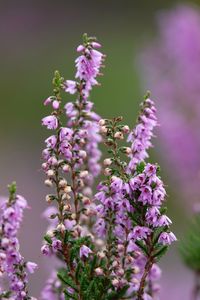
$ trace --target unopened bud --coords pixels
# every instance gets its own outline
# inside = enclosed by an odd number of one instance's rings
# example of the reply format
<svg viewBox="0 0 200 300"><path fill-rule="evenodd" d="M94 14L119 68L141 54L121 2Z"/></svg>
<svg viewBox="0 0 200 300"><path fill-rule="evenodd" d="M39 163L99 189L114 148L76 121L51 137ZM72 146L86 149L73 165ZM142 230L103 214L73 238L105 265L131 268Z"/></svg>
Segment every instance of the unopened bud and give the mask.
<svg viewBox="0 0 200 300"><path fill-rule="evenodd" d="M64 223L63 225L62 223L58 225L57 228L58 231L63 232L65 231L65 228Z"/></svg>
<svg viewBox="0 0 200 300"><path fill-rule="evenodd" d="M100 132L103 133L107 133L108 130L106 126L101 126L100 128Z"/></svg>
<svg viewBox="0 0 200 300"><path fill-rule="evenodd" d="M82 171L80 173L80 178L86 178L88 175L88 171L86 170Z"/></svg>
<svg viewBox="0 0 200 300"><path fill-rule="evenodd" d="M106 176L110 176L112 174L112 170L110 168L106 168L104 171L104 175Z"/></svg>
<svg viewBox="0 0 200 300"><path fill-rule="evenodd" d="M103 275L103 269L99 267L95 269L95 273L98 277L99 276Z"/></svg>
<svg viewBox="0 0 200 300"><path fill-rule="evenodd" d="M129 133L130 129L128 125L125 125L125 127L124 125L122 129L125 134Z"/></svg>
<svg viewBox="0 0 200 300"><path fill-rule="evenodd" d="M103 163L104 163L104 166L110 166L112 163L112 159L108 158L106 159L105 159Z"/></svg>
<svg viewBox="0 0 200 300"><path fill-rule="evenodd" d="M52 104L53 109L57 110L58 109L60 104L59 101L55 100L54 100Z"/></svg>
<svg viewBox="0 0 200 300"><path fill-rule="evenodd" d="M126 147L125 149L125 153L128 155L132 153L132 149L130 147Z"/></svg>
<svg viewBox="0 0 200 300"><path fill-rule="evenodd" d="M79 151L79 156L84 159L88 156L87 155L86 151L82 150Z"/></svg>
<svg viewBox="0 0 200 300"><path fill-rule="evenodd" d="M115 138L118 139L122 140L124 138L123 133L119 131L120 132L116 132L114 135Z"/></svg>
<svg viewBox="0 0 200 300"><path fill-rule="evenodd" d="M113 286L118 287L119 283L119 280L115 278L115 279L112 280L112 282Z"/></svg>
<svg viewBox="0 0 200 300"><path fill-rule="evenodd" d="M49 177L53 177L55 175L54 171L50 169L50 170L47 171L47 176Z"/></svg>
<svg viewBox="0 0 200 300"><path fill-rule="evenodd" d="M91 199L87 197L83 197L82 200L83 204L86 205L90 205L91 203Z"/></svg>
<svg viewBox="0 0 200 300"><path fill-rule="evenodd" d="M51 187L53 186L53 184L51 180L50 179L46 179L44 183L45 183L46 186Z"/></svg>
<svg viewBox="0 0 200 300"><path fill-rule="evenodd" d="M63 172L68 173L70 170L70 166L66 164L62 167Z"/></svg>
<svg viewBox="0 0 200 300"><path fill-rule="evenodd" d="M67 185L67 181L65 179L61 179L59 182L59 187L61 188L65 188Z"/></svg>
<svg viewBox="0 0 200 300"><path fill-rule="evenodd" d="M64 192L68 194L68 192L69 194L72 190L71 186L67 185L66 187L65 185Z"/></svg>
<svg viewBox="0 0 200 300"><path fill-rule="evenodd" d="M103 119L99 120L99 124L100 126L104 126L106 122L104 121L106 120Z"/></svg>
<svg viewBox="0 0 200 300"><path fill-rule="evenodd" d="M65 210L63 211L71 211L71 205L69 204L65 204L67 205L64 205L63 209Z"/></svg>
<svg viewBox="0 0 200 300"><path fill-rule="evenodd" d="M46 195L46 201L47 203L51 203L52 199L51 199L50 195Z"/></svg>

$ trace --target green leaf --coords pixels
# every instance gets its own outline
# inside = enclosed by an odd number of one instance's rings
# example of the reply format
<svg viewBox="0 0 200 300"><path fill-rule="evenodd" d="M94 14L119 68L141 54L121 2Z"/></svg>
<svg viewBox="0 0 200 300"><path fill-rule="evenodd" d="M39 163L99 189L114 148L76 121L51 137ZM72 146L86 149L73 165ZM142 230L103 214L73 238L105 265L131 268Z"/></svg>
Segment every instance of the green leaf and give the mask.
<svg viewBox="0 0 200 300"><path fill-rule="evenodd" d="M145 255L148 255L148 251L146 246L143 241L141 241L137 240L135 243L143 252Z"/></svg>
<svg viewBox="0 0 200 300"><path fill-rule="evenodd" d="M47 243L52 244L52 242L51 238L47 235L45 235L44 238L45 241L47 241Z"/></svg>
<svg viewBox="0 0 200 300"><path fill-rule="evenodd" d="M140 162L136 167L136 170L138 174L142 173L144 171L145 165L146 165L144 161Z"/></svg>
<svg viewBox="0 0 200 300"><path fill-rule="evenodd" d="M60 270L57 274L57 276L62 283L67 285L68 286L72 288L76 291L78 291L77 287L73 281L67 274L68 273L63 270Z"/></svg>
<svg viewBox="0 0 200 300"><path fill-rule="evenodd" d="M166 253L169 247L166 245L162 246L160 246L153 256L155 258L158 260Z"/></svg>

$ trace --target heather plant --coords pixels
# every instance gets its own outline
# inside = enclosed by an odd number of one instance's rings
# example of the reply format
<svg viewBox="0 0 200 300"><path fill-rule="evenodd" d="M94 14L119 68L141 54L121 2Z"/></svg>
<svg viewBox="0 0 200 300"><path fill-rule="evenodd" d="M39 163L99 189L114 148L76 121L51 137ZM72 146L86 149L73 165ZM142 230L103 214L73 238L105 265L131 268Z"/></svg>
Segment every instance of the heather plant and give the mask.
<svg viewBox="0 0 200 300"><path fill-rule="evenodd" d="M154 101L150 99L149 92L145 95L135 127L131 131L128 125L124 124L122 116L109 119L101 118L94 110L94 105L90 98L90 94L93 87L99 85L97 78L101 73L105 57L100 51L101 46L94 37L89 37L85 34L83 38L83 43L76 49L80 56L75 60L76 72L74 80L65 80L57 70L53 78L53 92L43 103L50 108L50 113L42 119L42 123L51 133L45 140L45 148L42 153L43 160L42 167L46 175L45 184L51 191L45 196L48 206L42 216L48 220L48 226L41 249L42 253L52 261L56 261L56 265L52 267L52 272L41 293L41 300L115 300L119 299L148 300L159 298L159 280L161 271L157 263L166 252L169 246L177 238L170 230L171 221L166 214L167 210L165 206L166 196L165 188L161 178L159 165L148 162L148 150L152 145L151 140L154 128L158 125ZM15 196L16 186L11 184L9 200L3 204L0 221L0 250L1 272L7 273L9 280L9 289L1 292L1 299L12 299L21 300L34 299L29 296L27 286L27 271L32 273L37 265L30 262L25 262L19 251L18 241L16 236L22 217L23 209L27 207L26 201L20 196ZM100 144L106 148L107 154L100 165L101 152L99 148ZM70 103L64 100L67 94L70 98ZM102 171L101 179L98 177ZM74 94L74 101L71 100Z"/></svg>
<svg viewBox="0 0 200 300"><path fill-rule="evenodd" d="M17 184L13 183L8 186L9 192L9 197L5 199L1 202L0 209L0 269L1 281L2 285L0 287L0 299L11 299L21 300L36 299L29 295L28 288L28 280L27 273L34 273L35 269L37 268L37 264L25 260L23 256L21 255L19 247L19 241L17 236L23 217L24 209L28 208L27 202L24 197L16 194L16 185Z"/></svg>
<svg viewBox="0 0 200 300"><path fill-rule="evenodd" d="M153 102L147 93L141 107L141 111L135 128L131 131L128 126L122 123L122 118L102 119L92 110L93 104L89 99L92 87L98 84L96 77L100 74L100 70L105 56L98 50L101 46L95 39L84 35L82 45L78 46L77 51L80 55L76 60L76 70L75 80L65 80L56 70L53 82L53 95L47 98L43 104L53 107L53 112L42 120L42 124L55 133L46 139L46 147L43 153L44 162L42 166L47 176L45 184L53 189L54 193L46 195L46 200L50 205L44 215L50 218L50 226L44 238L45 242L41 249L44 255L58 257L57 277L54 271L42 293L42 299L96 299L138 299L156 299L159 288L156 282L159 278L161 272L156 263L176 238L169 228L171 221L166 215L166 209L163 205L166 194L164 186L159 174L159 166L144 161L149 157L147 151L151 145L151 138L153 134L153 129L157 124L156 110ZM103 173L105 177L97 186L97 192L93 197L92 188L95 177L99 175L100 168L99 163L100 155L99 144L102 138L110 156L103 160ZM74 102L63 103L63 92L75 94L76 98Z"/></svg>

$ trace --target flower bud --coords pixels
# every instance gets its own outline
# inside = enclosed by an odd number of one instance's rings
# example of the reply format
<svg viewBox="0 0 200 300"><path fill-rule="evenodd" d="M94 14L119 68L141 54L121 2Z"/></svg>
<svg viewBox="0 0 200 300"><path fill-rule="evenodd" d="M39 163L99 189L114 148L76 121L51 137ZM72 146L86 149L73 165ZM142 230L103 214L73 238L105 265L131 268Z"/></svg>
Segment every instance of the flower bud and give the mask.
<svg viewBox="0 0 200 300"><path fill-rule="evenodd" d="M57 166L58 165L58 161L57 161L56 157L53 156L48 159L48 163L53 166Z"/></svg>
<svg viewBox="0 0 200 300"><path fill-rule="evenodd" d="M128 125L124 125L126 126L123 126L122 130L124 131L122 132L126 134L129 133L130 129Z"/></svg>
<svg viewBox="0 0 200 300"><path fill-rule="evenodd" d="M86 151L82 150L79 151L79 156L84 159L88 156L87 155Z"/></svg>
<svg viewBox="0 0 200 300"><path fill-rule="evenodd" d="M42 163L42 169L45 171L49 170L48 169L48 164L46 163Z"/></svg>
<svg viewBox="0 0 200 300"><path fill-rule="evenodd" d="M114 287L118 287L119 283L119 280L116 278L112 280L112 284Z"/></svg>
<svg viewBox="0 0 200 300"><path fill-rule="evenodd" d="M104 121L106 120L103 119L99 120L99 124L100 126L104 126L106 122Z"/></svg>
<svg viewBox="0 0 200 300"><path fill-rule="evenodd" d="M65 188L67 185L67 181L65 179L61 179L59 182L59 187L61 188Z"/></svg>
<svg viewBox="0 0 200 300"><path fill-rule="evenodd" d="M120 275L120 277L124 275L124 270L121 268L119 268L116 272L119 277Z"/></svg>
<svg viewBox="0 0 200 300"><path fill-rule="evenodd" d="M83 197L82 200L83 204L86 205L90 205L91 203L91 199L87 197Z"/></svg>
<svg viewBox="0 0 200 300"><path fill-rule="evenodd" d="M70 170L70 166L66 164L62 167L63 172L68 173Z"/></svg>
<svg viewBox="0 0 200 300"><path fill-rule="evenodd" d="M59 101L55 100L54 100L52 104L53 109L57 110L57 108L58 110L60 105Z"/></svg>
<svg viewBox="0 0 200 300"><path fill-rule="evenodd" d="M103 133L107 133L108 130L106 126L101 126L100 128L100 132Z"/></svg>
<svg viewBox="0 0 200 300"><path fill-rule="evenodd" d="M64 224L60 223L62 224L60 224L57 226L57 230L63 233L64 231L65 233L65 228Z"/></svg>
<svg viewBox="0 0 200 300"><path fill-rule="evenodd" d="M66 187L65 185L64 192L68 194L69 193L73 190L72 189L70 185L67 185Z"/></svg>
<svg viewBox="0 0 200 300"><path fill-rule="evenodd" d="M112 163L112 159L110 158L106 158L108 159L105 159L103 163L104 163L104 166L110 166Z"/></svg>
<svg viewBox="0 0 200 300"><path fill-rule="evenodd" d="M51 203L52 199L51 199L50 195L46 195L46 201L47 203Z"/></svg>
<svg viewBox="0 0 200 300"><path fill-rule="evenodd" d="M83 178L83 179L87 177L88 175L88 171L86 170L82 171L81 171L79 176L81 177L79 178Z"/></svg>
<svg viewBox="0 0 200 300"><path fill-rule="evenodd" d="M116 139L122 140L124 137L122 132L119 131L115 133L114 136Z"/></svg>
<svg viewBox="0 0 200 300"><path fill-rule="evenodd" d="M99 267L94 270L96 275L99 276L103 275L103 269Z"/></svg>
<svg viewBox="0 0 200 300"><path fill-rule="evenodd" d="M53 186L53 184L51 180L50 179L46 179L44 182L46 186L51 187Z"/></svg>
<svg viewBox="0 0 200 300"><path fill-rule="evenodd" d="M65 206L64 204L63 210L66 211L71 211L71 205L70 204L66 204Z"/></svg>
<svg viewBox="0 0 200 300"><path fill-rule="evenodd" d="M110 176L112 174L112 170L110 168L106 168L104 171L104 175L106 176Z"/></svg>
<svg viewBox="0 0 200 300"><path fill-rule="evenodd" d="M49 177L53 177L55 174L55 172L51 169L47 171L47 176Z"/></svg>
<svg viewBox="0 0 200 300"><path fill-rule="evenodd" d="M132 149L130 147L126 147L125 149L125 153L128 155L132 153Z"/></svg>

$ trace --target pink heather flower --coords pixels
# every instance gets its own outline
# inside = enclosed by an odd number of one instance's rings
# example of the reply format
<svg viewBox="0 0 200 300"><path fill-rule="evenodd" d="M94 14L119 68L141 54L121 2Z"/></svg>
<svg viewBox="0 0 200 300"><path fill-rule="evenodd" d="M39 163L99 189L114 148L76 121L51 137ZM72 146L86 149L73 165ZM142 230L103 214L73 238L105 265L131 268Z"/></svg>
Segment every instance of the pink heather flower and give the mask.
<svg viewBox="0 0 200 300"><path fill-rule="evenodd" d="M64 84L64 88L65 92L67 92L71 94L75 94L77 91L77 82L75 81L70 80L66 80Z"/></svg>
<svg viewBox="0 0 200 300"><path fill-rule="evenodd" d="M86 245L82 245L80 249L80 258L88 258L89 254L93 253L92 252L92 250L88 247Z"/></svg>
<svg viewBox="0 0 200 300"><path fill-rule="evenodd" d="M35 272L35 271L38 267L38 265L36 263L32 262L27 262L26 264L27 270L30 272L28 273L32 273L31 274Z"/></svg>
<svg viewBox="0 0 200 300"><path fill-rule="evenodd" d="M139 163L149 157L147 151L151 146L152 148L151 139L153 135L153 130L156 125L157 127L156 107L155 109L154 103L151 99L147 98L142 104L142 108L141 113L138 120L138 124L136 126L129 135L127 141L132 143L131 147L132 151L133 152L129 155L131 159L128 166L128 171L130 172L134 172L137 165Z"/></svg>
<svg viewBox="0 0 200 300"><path fill-rule="evenodd" d="M46 256L50 255L51 251L48 245L46 244L42 246L41 249L42 254L46 255Z"/></svg>
<svg viewBox="0 0 200 300"><path fill-rule="evenodd" d="M167 215L163 215L161 216L160 216L157 222L157 226L170 226L168 225L172 224L172 222L169 217L165 216Z"/></svg>
<svg viewBox="0 0 200 300"><path fill-rule="evenodd" d="M61 127L60 132L60 136L59 134L60 141L66 140L69 141L72 139L73 134L73 130L70 128L65 127Z"/></svg>
<svg viewBox="0 0 200 300"><path fill-rule="evenodd" d="M140 226L135 226L131 233L130 234L130 238L134 239L135 240L139 240L147 238L147 237L150 233L151 230L149 228Z"/></svg>
<svg viewBox="0 0 200 300"><path fill-rule="evenodd" d="M57 129L58 125L58 121L56 117L54 116L46 116L48 117L44 117L42 120L42 125L46 126L47 128L51 130L53 129Z"/></svg>
<svg viewBox="0 0 200 300"><path fill-rule="evenodd" d="M111 184L110 186L113 191L116 192L121 190L123 186L123 182L122 179L115 176L114 175L111 179Z"/></svg>
<svg viewBox="0 0 200 300"><path fill-rule="evenodd" d="M152 207L148 208L148 209L145 216L146 218L147 223L154 226L155 228L157 225L157 221L160 214L160 212L158 208L156 207Z"/></svg>
<svg viewBox="0 0 200 300"><path fill-rule="evenodd" d="M52 100L52 97L48 97L44 102L44 104L45 106L49 104L51 104Z"/></svg>
<svg viewBox="0 0 200 300"><path fill-rule="evenodd" d="M53 109L58 110L60 105L60 102L56 100L54 100L52 104Z"/></svg>
<svg viewBox="0 0 200 300"><path fill-rule="evenodd" d="M61 250L62 248L62 242L59 240L55 239L54 241L53 239L52 247L54 251Z"/></svg>
<svg viewBox="0 0 200 300"><path fill-rule="evenodd" d="M51 136L45 140L46 145L49 149L50 148L54 149L56 145L57 141L57 139L55 135L53 135Z"/></svg>
<svg viewBox="0 0 200 300"><path fill-rule="evenodd" d="M79 45L77 48L77 52L81 52L86 48L82 45Z"/></svg>
<svg viewBox="0 0 200 300"><path fill-rule="evenodd" d="M163 244L164 245L169 245L173 242L177 240L176 236L171 232L167 233L168 232L165 232L161 233L161 234L159 238L159 243Z"/></svg>
<svg viewBox="0 0 200 300"><path fill-rule="evenodd" d="M77 221L73 220L66 219L64 223L65 224L65 228L69 231L71 231L76 224L76 222Z"/></svg>

